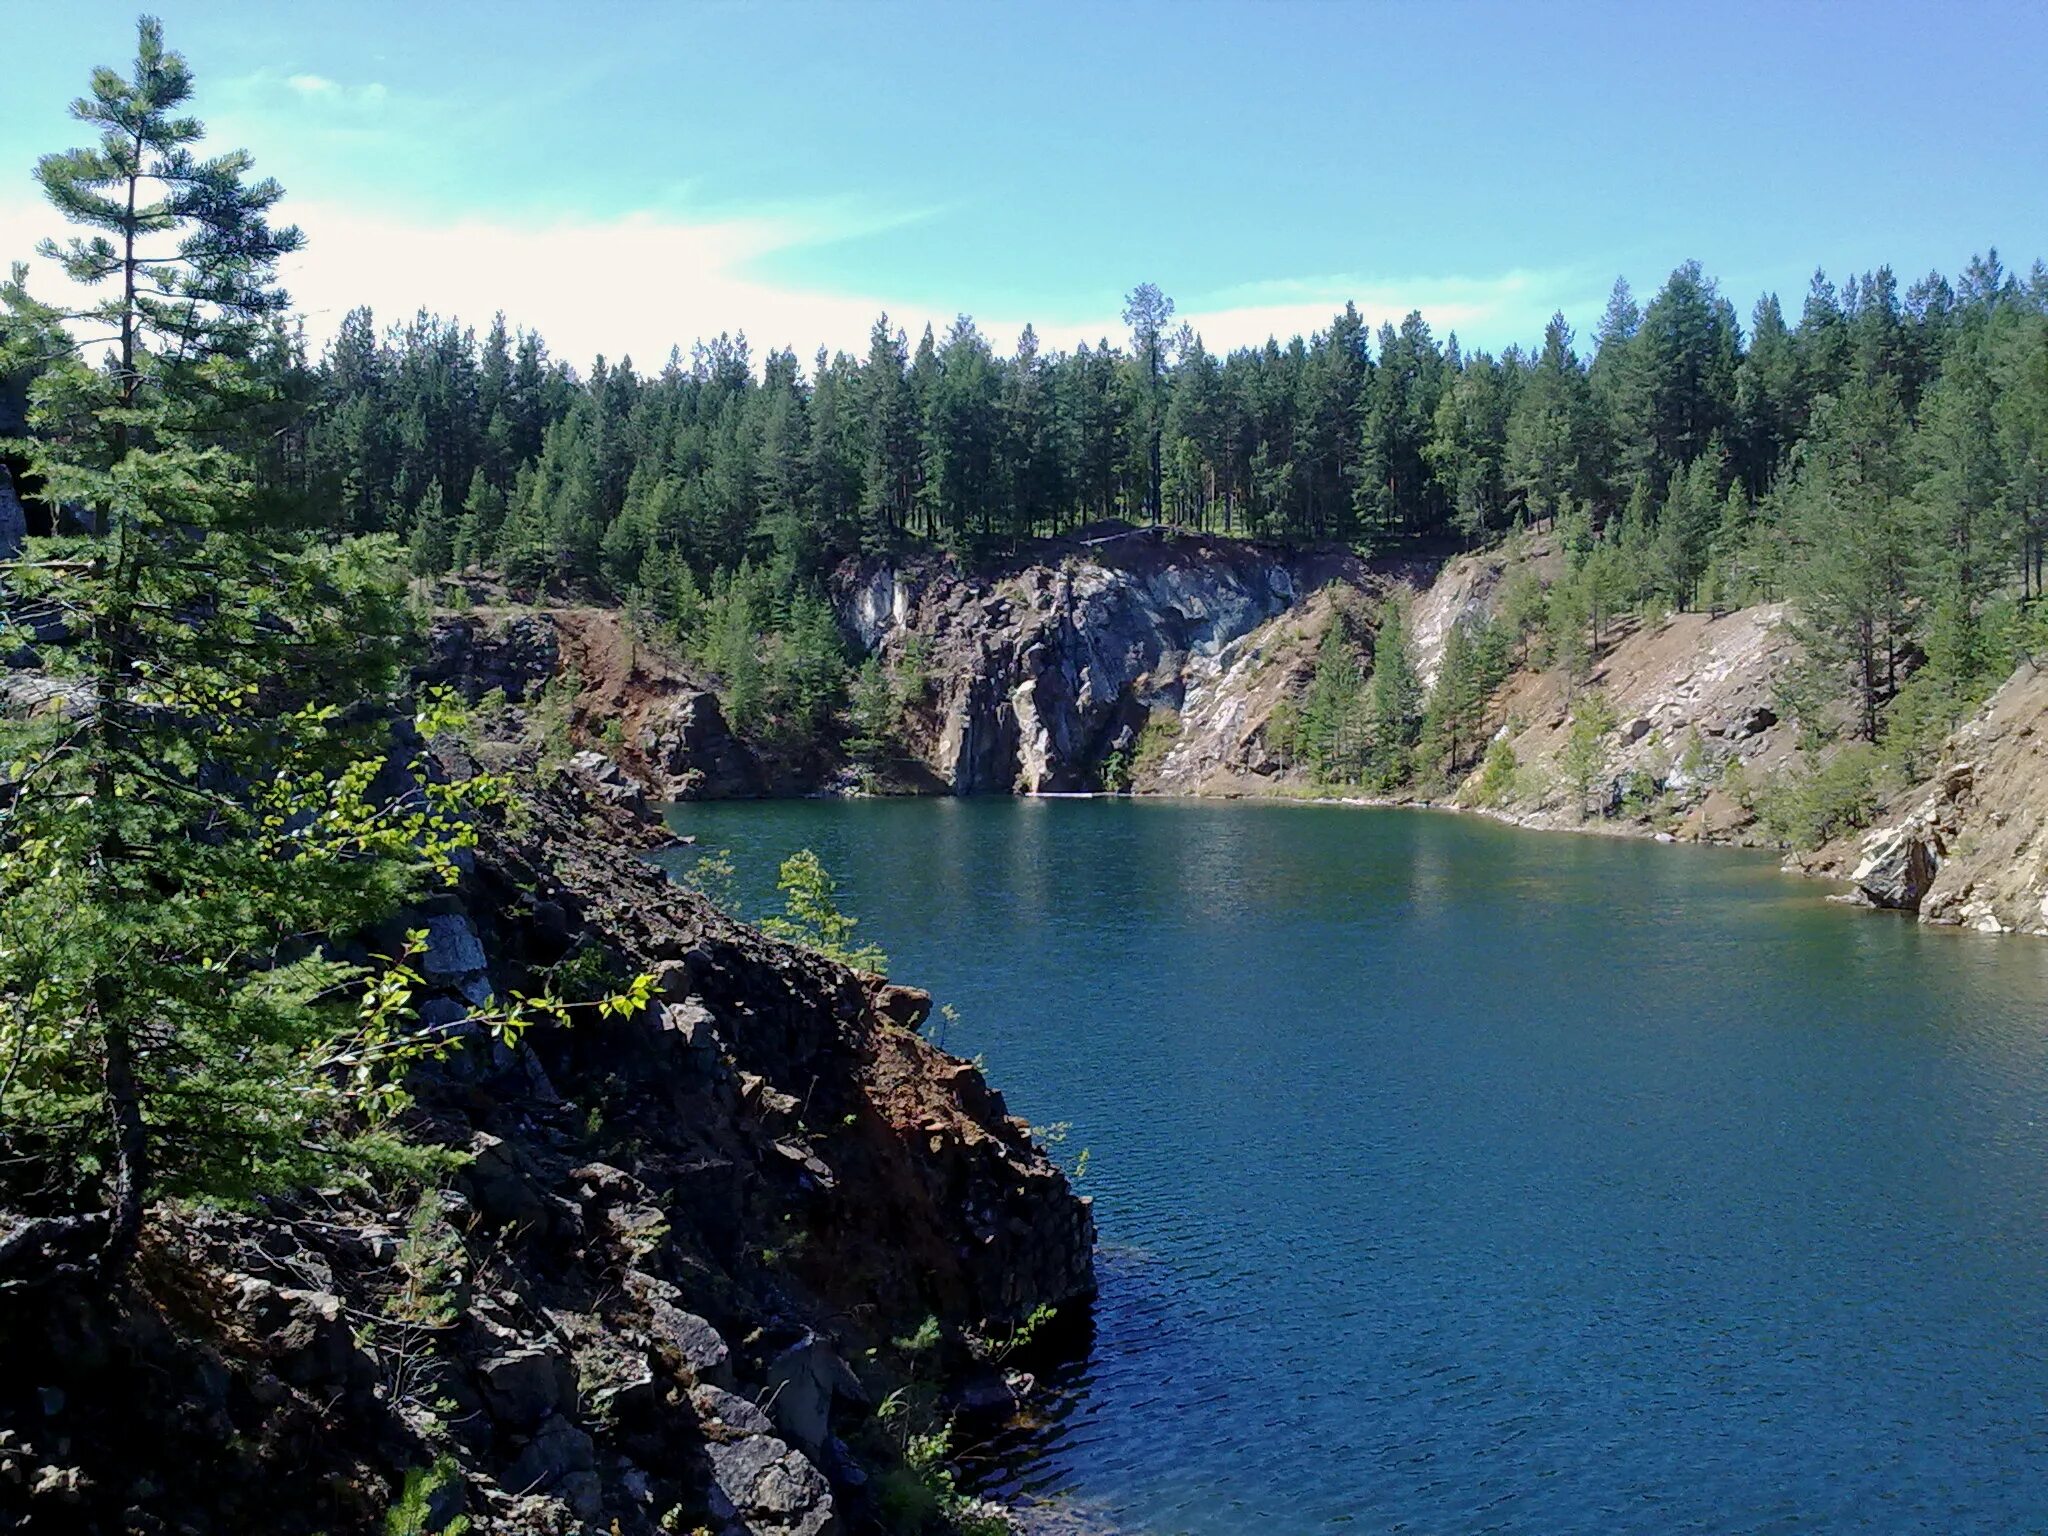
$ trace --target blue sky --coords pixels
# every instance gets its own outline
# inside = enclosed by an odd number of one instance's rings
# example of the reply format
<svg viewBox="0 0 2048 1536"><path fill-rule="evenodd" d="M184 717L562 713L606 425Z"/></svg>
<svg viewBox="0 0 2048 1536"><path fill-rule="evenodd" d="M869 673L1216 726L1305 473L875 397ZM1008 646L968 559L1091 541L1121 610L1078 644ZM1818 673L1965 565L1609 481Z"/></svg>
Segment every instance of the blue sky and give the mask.
<svg viewBox="0 0 2048 1536"><path fill-rule="evenodd" d="M1905 280L1994 244L2019 267L2048 252L2047 7L2032 4L1691 6L1273 3L1038 5L833 4L245 3L163 5L169 40L191 59L215 142L246 144L285 185L313 246L290 275L317 335L359 300L392 319L421 305L481 322L502 307L580 364L598 349L657 365L671 342L744 327L757 343L859 347L878 307L914 329L968 310L1005 349L1027 318L1058 345L1114 329L1123 291L1156 280L1217 347L1318 327L1349 296L1374 319L1416 308L1472 345L1532 341L1557 307L1587 336L1617 272L1647 296L1676 262L1697 256L1743 312L1768 287L1795 309L1816 263L1838 276L1889 261ZM47 227L26 172L36 154L76 140L63 111L95 62L124 62L133 43L130 6L0 0L11 68L0 106L0 257L13 258Z"/></svg>

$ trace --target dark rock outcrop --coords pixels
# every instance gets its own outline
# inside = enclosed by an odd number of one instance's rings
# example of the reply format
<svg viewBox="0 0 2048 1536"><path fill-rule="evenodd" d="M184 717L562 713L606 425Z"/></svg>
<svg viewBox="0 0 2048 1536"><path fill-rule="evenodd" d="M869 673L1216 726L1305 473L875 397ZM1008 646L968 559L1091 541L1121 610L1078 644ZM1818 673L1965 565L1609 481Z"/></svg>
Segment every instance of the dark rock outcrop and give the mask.
<svg viewBox="0 0 2048 1536"><path fill-rule="evenodd" d="M660 775L660 786L669 800L743 798L761 793L763 777L752 753L736 738L728 726L715 695L706 690L690 688L651 705L643 717L638 745L645 762Z"/></svg>
<svg viewBox="0 0 2048 1536"><path fill-rule="evenodd" d="M410 921L429 932L421 973L449 1018L554 975L651 974L657 994L642 1013L535 1032L515 1051L482 1039L416 1074L408 1134L467 1155L450 1188L421 1200L329 1189L244 1214L155 1211L131 1292L121 1299L63 1284L0 1294L0 1530L376 1533L405 1476L446 1459L452 1475L431 1496L442 1519L464 1511L479 1534L710 1529L807 1536L867 1527L875 1512L862 1458L887 1460L891 1441L861 1427L896 1381L891 1342L936 1315L951 1336L1000 1336L1042 1306L1076 1306L1093 1293L1091 1214L973 1066L941 1054L916 1033L929 999L742 928L588 825L573 799L543 793L519 839L491 833L459 895Z"/></svg>
<svg viewBox="0 0 2048 1536"><path fill-rule="evenodd" d="M554 624L546 615L518 613L509 615L450 614L440 616L430 630L428 657L420 670L423 678L451 686L472 703L496 689L511 703L531 701L555 674L559 663L559 646Z"/></svg>

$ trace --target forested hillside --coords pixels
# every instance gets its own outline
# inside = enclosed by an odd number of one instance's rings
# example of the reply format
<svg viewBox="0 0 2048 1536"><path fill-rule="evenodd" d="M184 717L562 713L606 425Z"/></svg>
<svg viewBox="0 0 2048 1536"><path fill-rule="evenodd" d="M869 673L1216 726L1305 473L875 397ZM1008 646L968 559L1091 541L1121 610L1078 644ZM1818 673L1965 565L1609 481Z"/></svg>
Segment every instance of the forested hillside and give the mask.
<svg viewBox="0 0 2048 1536"><path fill-rule="evenodd" d="M816 578L842 555L921 542L984 550L1111 516L1294 541L1340 540L1370 551L1480 545L1520 525L1560 524L1572 573L1554 596L1596 647L1604 617L1630 607L1694 608L1793 597L1819 668L1853 675L1858 702L1849 730L1874 739L1908 674L1924 674L1913 716L1950 721L2008 670L2017 601L2040 593L2048 507L2048 269L2017 278L1992 254L1903 286L1888 268L1835 284L1817 272L1794 324L1767 294L1747 322L1696 263L1681 265L1643 306L1621 281L1589 337L1557 315L1534 350L1469 351L1415 314L1374 334L1350 306L1317 335L1216 356L1149 284L1128 296L1129 338L1049 353L1028 329L1006 355L966 317L913 343L882 316L866 356L751 354L744 337L704 341L652 372L601 358L583 375L500 317L481 338L460 323L422 315L387 331L358 310L316 361L280 336L270 362L309 412L275 444L270 476L348 530L394 530L410 539L418 574L491 565L521 584L592 583L680 631L715 675L763 674L743 688L788 725L836 706L844 684Z"/></svg>
<svg viewBox="0 0 2048 1536"><path fill-rule="evenodd" d="M409 542L416 576L489 568L523 591L580 589L627 604L684 643L742 729L810 741L844 711L854 676L821 580L844 556L925 544L981 555L1109 517L1295 542L1334 541L1374 554L1481 547L1520 527L1557 527L1568 566L1537 614L1562 666L1589 663L1615 614L1791 600L1810 666L1786 703L1825 733L1934 739L1985 696L2030 644L2024 607L2041 592L2048 521L2048 267L2012 274L1993 253L1904 285L1887 267L1836 284L1817 271L1793 321L1769 293L1743 318L1697 262L1681 264L1642 305L1622 280L1589 333L1557 314L1533 349L1469 350L1415 313L1374 333L1351 305L1316 334L1217 356L1150 283L1126 296L1127 336L1056 353L1027 328L1007 353L967 317L913 340L882 315L864 357L779 350L757 359L742 336L701 341L652 372L601 356L581 372L500 315L485 332L426 313L387 329L365 308L350 313L317 358L279 322L256 360L271 400L259 435L265 488L341 532L394 532ZM26 399L39 353L20 335L0 378L0 401Z"/></svg>

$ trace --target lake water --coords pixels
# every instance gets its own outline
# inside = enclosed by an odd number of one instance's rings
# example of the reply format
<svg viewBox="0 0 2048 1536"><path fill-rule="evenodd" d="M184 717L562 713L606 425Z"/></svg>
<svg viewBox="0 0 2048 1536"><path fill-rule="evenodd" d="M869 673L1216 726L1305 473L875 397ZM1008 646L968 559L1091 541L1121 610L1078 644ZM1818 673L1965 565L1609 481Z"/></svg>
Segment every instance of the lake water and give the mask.
<svg viewBox="0 0 2048 1536"><path fill-rule="evenodd" d="M986 799L697 805L677 809L676 827L733 854L750 913L765 909L779 858L800 845L818 851L895 974L960 1009L944 1044L985 1061L1018 1114L1070 1126L1056 1153L1071 1167L1084 1148L1102 1239L1097 1333L1088 1360L1055 1385L1046 1426L1003 1451L989 1475L1000 1486L1156 1533L2042 1531L2048 1522L2048 943L1938 931L1841 907L1757 855L1528 832L1446 815L1315 806Z"/></svg>

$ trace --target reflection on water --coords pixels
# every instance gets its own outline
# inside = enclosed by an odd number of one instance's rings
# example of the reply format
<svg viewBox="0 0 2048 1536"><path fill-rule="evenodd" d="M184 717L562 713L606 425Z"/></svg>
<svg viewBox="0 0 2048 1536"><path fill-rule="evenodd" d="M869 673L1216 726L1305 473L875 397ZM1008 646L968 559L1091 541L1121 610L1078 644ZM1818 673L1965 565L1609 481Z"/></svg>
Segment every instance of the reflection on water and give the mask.
<svg viewBox="0 0 2048 1536"><path fill-rule="evenodd" d="M2048 1511L2048 1190L2048 944L1951 933L1842 909L1753 856L1533 833L1439 815L1310 807L994 801L688 806L678 825L734 853L752 900L766 901L779 857L804 844L819 851L895 972L962 1010L950 1047L983 1055L1018 1114L1072 1125L1062 1158L1087 1150L1103 1245L1095 1340L1086 1361L1046 1384L1036 1423L983 1448L991 1484L1130 1529L1170 1532L2039 1530Z"/></svg>

